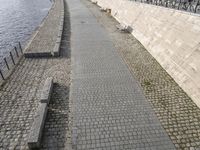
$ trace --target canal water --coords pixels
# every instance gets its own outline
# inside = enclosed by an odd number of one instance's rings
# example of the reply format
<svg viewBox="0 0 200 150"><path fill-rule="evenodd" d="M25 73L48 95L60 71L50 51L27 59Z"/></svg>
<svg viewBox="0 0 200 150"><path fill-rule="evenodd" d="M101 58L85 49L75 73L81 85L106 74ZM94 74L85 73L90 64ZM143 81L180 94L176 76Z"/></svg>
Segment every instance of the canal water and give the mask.
<svg viewBox="0 0 200 150"><path fill-rule="evenodd" d="M27 40L28 40L35 29L39 26L41 22L48 13L49 10L52 4L50 0L0 0L0 58L1 58L7 54L18 42L22 42L24 45Z"/></svg>

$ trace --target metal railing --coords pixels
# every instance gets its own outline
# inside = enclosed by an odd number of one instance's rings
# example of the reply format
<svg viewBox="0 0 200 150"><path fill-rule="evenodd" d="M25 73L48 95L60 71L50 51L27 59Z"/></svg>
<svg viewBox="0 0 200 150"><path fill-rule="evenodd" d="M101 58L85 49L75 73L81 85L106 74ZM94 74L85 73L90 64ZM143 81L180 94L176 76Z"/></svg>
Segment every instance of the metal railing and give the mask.
<svg viewBox="0 0 200 150"><path fill-rule="evenodd" d="M10 52L1 59L0 64L0 75L2 80L5 80L8 74L11 70L17 63L23 54L23 52L22 47L20 41Z"/></svg>
<svg viewBox="0 0 200 150"><path fill-rule="evenodd" d="M195 13L200 13L200 0L130 0L132 1L136 1L144 3L151 4L155 5L162 6L175 9L187 11Z"/></svg>

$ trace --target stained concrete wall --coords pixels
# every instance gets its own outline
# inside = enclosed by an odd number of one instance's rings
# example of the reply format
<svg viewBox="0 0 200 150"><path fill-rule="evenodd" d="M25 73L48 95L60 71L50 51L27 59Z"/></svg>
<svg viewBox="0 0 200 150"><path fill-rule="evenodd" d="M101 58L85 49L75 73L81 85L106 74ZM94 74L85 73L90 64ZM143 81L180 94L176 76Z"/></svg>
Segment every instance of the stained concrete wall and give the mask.
<svg viewBox="0 0 200 150"><path fill-rule="evenodd" d="M133 30L132 33L145 47L151 54L162 66L174 79L193 100L200 108L200 15L190 13L172 9L141 3L125 0L93 0L91 1L96 2L99 6L105 9L111 9L111 13L120 23L124 25L131 26Z"/></svg>

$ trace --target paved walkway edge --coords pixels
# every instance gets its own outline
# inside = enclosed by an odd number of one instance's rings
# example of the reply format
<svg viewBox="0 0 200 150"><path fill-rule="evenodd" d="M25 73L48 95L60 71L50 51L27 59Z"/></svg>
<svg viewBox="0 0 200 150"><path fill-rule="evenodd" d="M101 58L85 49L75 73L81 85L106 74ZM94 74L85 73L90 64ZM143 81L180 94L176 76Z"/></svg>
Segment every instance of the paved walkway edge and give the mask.
<svg viewBox="0 0 200 150"><path fill-rule="evenodd" d="M24 54L25 58L29 58L42 57L53 57L51 56L58 57L60 52L59 52L61 41L63 31L64 19L64 0L62 0L62 7L60 11L60 16L61 14L60 18L59 27L57 33L57 37L55 45L52 52L48 51L50 52L31 52L27 51L27 50L32 42L36 37L38 33L39 33L41 28L44 24L44 23L49 16L49 12L48 14L43 21L39 27L33 35L32 37L28 43L25 49ZM54 3L49 11L50 13L54 7L56 2L54 0Z"/></svg>
<svg viewBox="0 0 200 150"><path fill-rule="evenodd" d="M26 55L27 51L27 50L34 39L37 35L40 29L44 24L44 23L49 15L49 12L53 9L55 5L55 1L54 0L52 6L48 12L48 13L44 19L43 19L41 23L38 27L33 33L30 38L27 42L26 46L25 44L24 53L24 57Z"/></svg>
<svg viewBox="0 0 200 150"><path fill-rule="evenodd" d="M60 25L57 37L56 43L53 50L53 55L52 53L53 56L58 57L60 54L59 55L60 51L59 53L61 42L62 36L64 24L64 0L62 0L62 4L61 15Z"/></svg>

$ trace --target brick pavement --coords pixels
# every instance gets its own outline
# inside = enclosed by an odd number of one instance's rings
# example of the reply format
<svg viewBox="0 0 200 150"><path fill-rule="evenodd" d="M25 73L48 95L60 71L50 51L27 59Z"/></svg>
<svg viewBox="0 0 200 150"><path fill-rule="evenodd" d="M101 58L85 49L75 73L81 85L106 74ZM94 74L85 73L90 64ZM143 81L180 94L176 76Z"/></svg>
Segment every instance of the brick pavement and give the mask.
<svg viewBox="0 0 200 150"><path fill-rule="evenodd" d="M68 125L69 117L69 98L70 68L70 60L67 56L59 59L23 59L17 67L12 76L8 80L6 84L2 88L0 92L0 115L1 113L0 122L0 149L5 150L24 149L28 149L26 144L30 128L33 122L35 112L37 108L39 103L39 99L40 89L42 85L47 77L54 77L55 84L51 101L48 112L48 115L44 132L44 139L42 143L44 149L56 148L61 147L60 143L64 141L67 142L67 131L69 131ZM48 144L53 142L52 140L60 144L52 146ZM56 134L58 136L53 136Z"/></svg>
<svg viewBox="0 0 200 150"><path fill-rule="evenodd" d="M131 72L137 79L143 89L144 93L146 97L150 102L159 120L166 131L175 145L176 149L181 150L200 150L200 109L196 105L168 74L151 55L141 44L141 43L130 34L118 31L116 27L119 23L112 17L106 13L102 13L97 6L86 0L82 0L87 6L95 16L100 24L104 26L107 32L111 38L114 44L116 49L120 52L124 60L128 65Z"/></svg>
<svg viewBox="0 0 200 150"><path fill-rule="evenodd" d="M74 149L122 149L120 150L129 149L167 149L165 150L174 149L174 146L163 128L157 118L149 103L145 98L138 83L133 77L115 49L105 30L93 15L89 12L88 8L81 3L80 0L67 0L69 7L71 19L71 28L72 36L71 40L72 58L72 84L70 87L70 98L73 102L73 110L72 141Z"/></svg>

